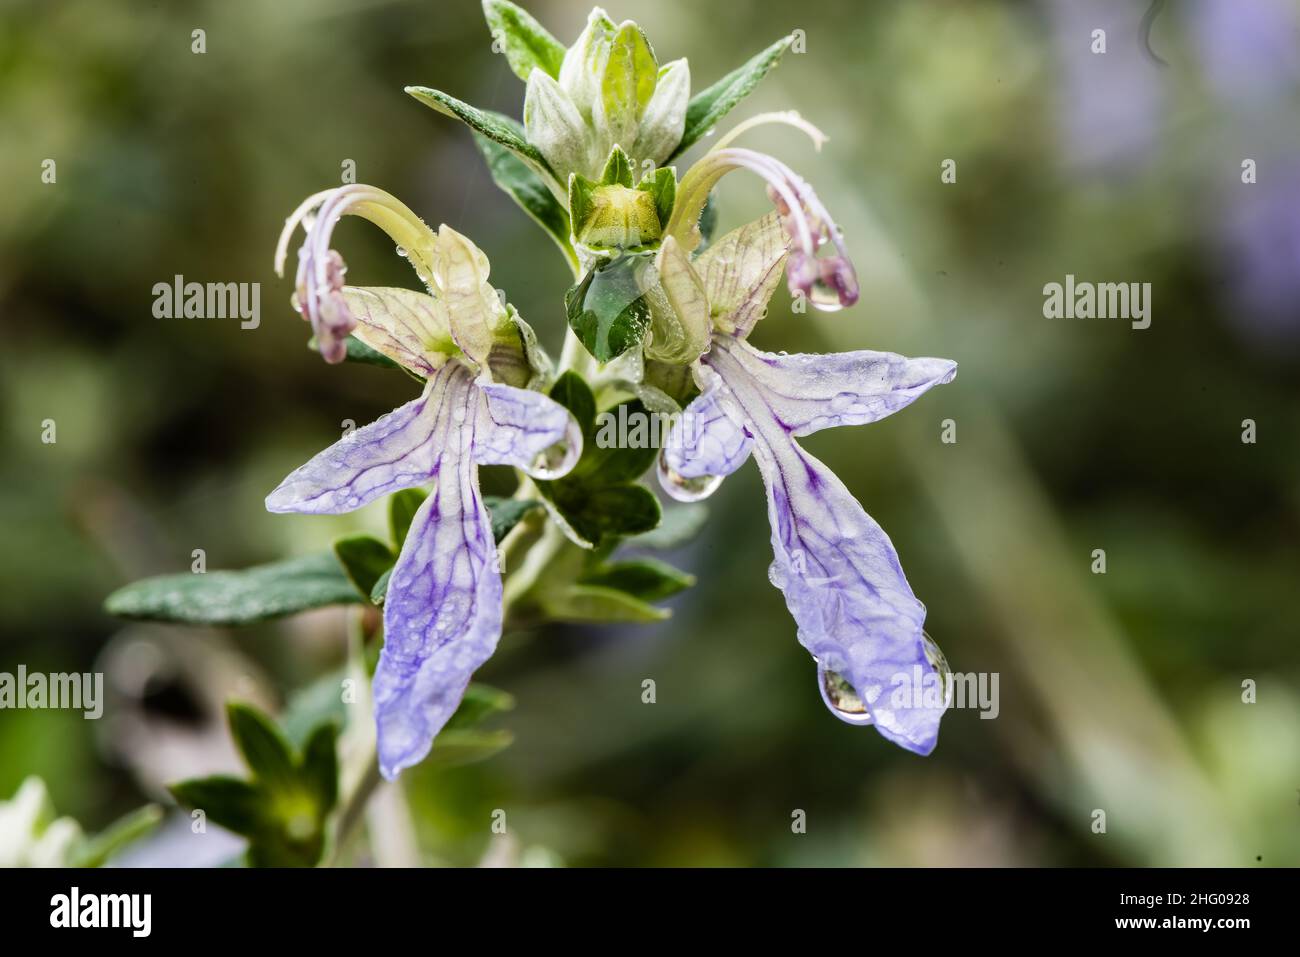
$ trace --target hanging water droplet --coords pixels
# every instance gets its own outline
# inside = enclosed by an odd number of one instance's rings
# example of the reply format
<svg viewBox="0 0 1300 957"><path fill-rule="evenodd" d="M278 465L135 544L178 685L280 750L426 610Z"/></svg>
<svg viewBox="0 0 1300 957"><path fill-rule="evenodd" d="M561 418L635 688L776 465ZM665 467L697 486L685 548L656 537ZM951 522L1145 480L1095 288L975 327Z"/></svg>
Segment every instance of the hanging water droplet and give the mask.
<svg viewBox="0 0 1300 957"><path fill-rule="evenodd" d="M817 278L812 284L808 294L809 302L817 309L824 312L834 312L843 309L839 291L833 285L821 278Z"/></svg>
<svg viewBox="0 0 1300 957"><path fill-rule="evenodd" d="M922 631L923 649L927 660L939 677L943 700L947 703L951 702L953 679L952 671L943 652L927 631Z"/></svg>
<svg viewBox="0 0 1300 957"><path fill-rule="evenodd" d="M696 477L687 477L679 474L668 465L662 450L658 460L658 470L664 488L672 498L684 502L695 502L708 497L718 488L725 476L707 475Z"/></svg>
<svg viewBox="0 0 1300 957"><path fill-rule="evenodd" d="M399 245L396 248L396 252L399 257L405 258L409 255L405 247Z"/></svg>
<svg viewBox="0 0 1300 957"><path fill-rule="evenodd" d="M818 663L818 681L819 689L825 703L835 716L849 724L860 725L871 725L874 720L869 710L852 686L843 676Z"/></svg>
<svg viewBox="0 0 1300 957"><path fill-rule="evenodd" d="M531 477L543 480L552 480L566 473L570 455L570 444L566 441L562 440L537 454L526 470Z"/></svg>

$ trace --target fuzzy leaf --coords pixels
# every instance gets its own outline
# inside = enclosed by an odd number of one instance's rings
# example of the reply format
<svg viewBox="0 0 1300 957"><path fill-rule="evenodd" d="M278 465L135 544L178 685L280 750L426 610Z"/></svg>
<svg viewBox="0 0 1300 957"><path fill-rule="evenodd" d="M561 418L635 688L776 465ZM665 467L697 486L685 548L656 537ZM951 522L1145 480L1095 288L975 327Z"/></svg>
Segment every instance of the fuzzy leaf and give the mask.
<svg viewBox="0 0 1300 957"><path fill-rule="evenodd" d="M460 120L476 132L509 150L517 156L534 164L539 169L549 172L549 167L541 153L526 140L518 124L501 114L477 109L441 91L423 87L407 87L405 91L424 104L444 114Z"/></svg>
<svg viewBox="0 0 1300 957"><path fill-rule="evenodd" d="M494 40L499 42L513 72L524 82L535 67L557 79L566 48L528 13L508 0L483 0L484 15Z"/></svg>
<svg viewBox="0 0 1300 957"><path fill-rule="evenodd" d="M360 603L363 599L333 555L325 554L271 563L243 570L172 574L140 580L115 591L104 601L107 613L126 618L208 625L241 625L330 605Z"/></svg>
<svg viewBox="0 0 1300 957"><path fill-rule="evenodd" d="M644 602L654 602L671 596L695 584L695 577L659 560L651 558L637 558L606 564L586 574L579 580L580 584L602 586L626 593Z"/></svg>
<svg viewBox="0 0 1300 957"><path fill-rule="evenodd" d="M505 192L537 223L541 226L561 250L572 269L577 270L578 260L570 242L571 227L569 214L548 187L539 174L510 150L491 139L476 132L475 140L485 159L494 182Z"/></svg>

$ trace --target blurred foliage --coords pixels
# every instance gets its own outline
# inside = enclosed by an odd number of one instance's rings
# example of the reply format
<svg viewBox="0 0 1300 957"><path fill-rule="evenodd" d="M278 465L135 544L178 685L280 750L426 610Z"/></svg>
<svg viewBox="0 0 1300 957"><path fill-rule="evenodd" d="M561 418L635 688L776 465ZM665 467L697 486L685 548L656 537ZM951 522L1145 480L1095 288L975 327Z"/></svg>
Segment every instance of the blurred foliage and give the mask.
<svg viewBox="0 0 1300 957"><path fill-rule="evenodd" d="M1299 563L1300 186L1294 140L1300 93L1294 4L1256 0L1221 22L1216 0L1171 5L1151 33L1165 69L1143 55L1136 30L1143 3L730 2L611 6L639 20L664 60L687 55L698 90L791 29L807 37L735 116L796 107L832 137L820 154L779 127L750 135L806 176L839 219L860 272L864 301L840 316L792 316L782 289L755 344L784 351L874 348L958 359L958 380L895 419L807 439L890 534L954 670L1001 674L999 718L950 713L934 756L923 760L827 716L779 593L767 586L763 486L748 466L722 486L702 537L667 557L699 577L666 623L553 628L509 636L479 677L513 694L515 745L483 764L416 767L404 777L422 860L473 864L486 852L493 809L506 809L512 834L570 864L1300 864L1300 694L1295 649ZM333 519L266 514L262 496L352 420L360 425L412 396L413 383L385 369L320 363L270 266L280 222L306 194L338 183L344 161L426 217L470 234L553 355L562 341L567 266L533 224L495 187L470 135L401 92L422 83L518 117L524 91L490 43L474 0L302 0L171 3L9 0L0 15L0 317L1 457L0 670L89 670L120 626L99 609L104 595L141 575L185 571L198 547L213 568L235 568L326 550L340 534L387 536L382 505ZM111 748L120 723L50 711L0 713L0 795L39 773L62 810L95 830L161 792L162 779ZM335 609L216 635L248 682L265 673L280 701L344 660L344 612ZM1042 318L1042 287L1070 273L1087 280L1152 282L1153 325ZM262 324L152 318L152 286L180 274L193 281L261 282ZM337 235L354 277L375 285L408 284L408 267L376 232L345 224ZM733 176L720 192L724 231L765 211L762 189ZM528 5L559 38L572 39L586 15L579 2ZM136 689L146 709L187 721L161 670ZM1268 15L1282 26L1234 37L1231 26ZM1109 30L1107 55L1088 51L1095 26ZM1240 183L1242 157L1258 160L1259 183ZM958 444L939 444L940 420L956 420ZM508 479L485 471L485 492L509 493ZM1093 548L1107 549L1107 574L1090 574ZM1089 830L1096 807L1109 812L1108 835ZM943 159L957 159L957 183L939 182ZM1257 420L1258 443L1239 441L1244 418ZM1244 679L1258 682L1258 704L1241 703ZM791 834L793 810L807 811L807 834ZM40 182L44 159L57 160L57 183ZM207 53L191 53L193 29L206 30ZM1232 62L1231 43L1265 46ZM45 419L56 421L57 443L41 443ZM656 681L656 703L642 703L643 680Z"/></svg>

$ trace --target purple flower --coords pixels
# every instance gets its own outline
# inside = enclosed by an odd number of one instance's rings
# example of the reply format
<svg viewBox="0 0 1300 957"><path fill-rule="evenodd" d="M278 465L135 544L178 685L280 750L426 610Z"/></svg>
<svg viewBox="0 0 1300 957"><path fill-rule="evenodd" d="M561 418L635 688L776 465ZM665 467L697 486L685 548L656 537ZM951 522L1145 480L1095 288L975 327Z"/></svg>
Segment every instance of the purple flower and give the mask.
<svg viewBox="0 0 1300 957"><path fill-rule="evenodd" d="M433 482L436 486L415 516L390 578L384 609L385 645L373 680L380 768L387 779L421 760L458 705L473 672L492 654L502 630L502 581L490 520L478 488L479 464L511 464L540 479L566 474L581 454L581 430L567 410L543 394L492 380L497 353L519 340L522 322L487 283L488 261L473 244L444 225L436 235L396 200L372 188L357 186L317 195L287 222L287 234L317 205L321 211L308 227L300 259L298 300L313 325L326 360L342 357L349 332L427 380L421 396L346 436L289 475L266 499L268 511L334 514L353 510L392 492ZM327 242L341 210L369 217L400 242L431 292L343 286L336 275L341 261Z"/></svg>
<svg viewBox="0 0 1300 957"><path fill-rule="evenodd" d="M754 126L777 122L793 126L808 134L819 149L825 134L793 112L761 114L738 125L687 171L678 188L678 197L665 232L675 238L688 252L699 245L698 220L709 192L723 176L734 170L748 170L764 180L787 240L782 249L789 249L785 267L789 291L796 297L802 296L822 311L834 311L857 302L859 291L856 275L845 248L841 231L810 186L784 163L764 153L729 145L735 138ZM827 243L835 249L827 255L820 254Z"/></svg>
<svg viewBox="0 0 1300 957"><path fill-rule="evenodd" d="M934 747L947 695L899 694L899 686L922 674L942 686L947 676L938 650L922 631L926 608L914 597L889 538L827 467L800 447L795 438L830 427L871 423L909 404L923 392L955 377L955 362L868 351L823 355L776 355L758 351L744 341L767 305L787 258L788 232L773 214L726 235L691 263L702 279L716 323L711 346L695 365L695 378L702 391L681 415L688 426L669 436L659 463L660 482L671 496L688 502L708 495L752 454L766 483L774 558L769 574L798 625L798 637L817 662L822 696L834 714L851 724L873 723L883 736L914 752L927 755ZM856 298L856 285L840 294L844 306Z"/></svg>

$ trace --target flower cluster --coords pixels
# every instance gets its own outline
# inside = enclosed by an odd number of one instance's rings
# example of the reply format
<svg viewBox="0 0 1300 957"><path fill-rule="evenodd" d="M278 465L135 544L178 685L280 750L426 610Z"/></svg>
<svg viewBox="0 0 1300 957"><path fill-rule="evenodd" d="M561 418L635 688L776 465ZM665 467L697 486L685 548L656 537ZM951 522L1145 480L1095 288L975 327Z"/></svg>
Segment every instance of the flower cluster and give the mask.
<svg viewBox="0 0 1300 957"><path fill-rule="evenodd" d="M528 14L505 0L483 0L488 24L514 72L526 82L522 124L428 88L408 88L417 99L470 125L497 181L550 235L574 270L575 284L564 298L569 327L559 378L529 326L490 284L488 258L468 239L445 224L434 231L397 199L372 186L351 185L310 196L288 220L276 257L282 270L293 233L302 225L294 299L326 361L337 362L368 346L424 381L420 396L343 439L292 473L266 500L274 512L338 513L406 488L433 485L401 545L384 600L384 648L373 678L381 767L388 778L422 759L457 706L474 671L492 654L503 628L503 584L491 517L478 488L478 465L505 463L521 471L520 498L537 496L547 508L549 528L524 566L573 577L586 566L557 559L565 552L608 556L623 536L658 520L658 504L635 480L653 459L630 468L601 457L588 427L594 410L633 400L656 412L689 412L690 434L667 437L657 457L658 482L674 500L702 500L752 455L766 484L774 556L769 579L783 592L801 642L817 662L820 691L834 714L851 723L872 723L886 738L923 755L934 748L943 707L897 707L887 696L893 675L947 667L923 630L925 608L912 593L889 538L827 467L800 447L796 439L828 427L876 422L956 374L953 361L865 351L825 355L765 354L747 343L784 273L792 295L826 311L853 305L860 290L840 229L808 183L775 157L733 145L738 136L759 123L784 123L822 143L822 133L795 113L765 114L738 125L680 175L671 162L703 137L778 63L793 39L786 37L693 97L687 62L660 63L641 29L595 10L574 45L565 48ZM415 269L423 291L347 285L344 258L330 245L334 226L343 215L361 215L384 230ZM711 196L720 179L737 169L758 175L772 200L774 211L710 242ZM582 592L590 607L615 608L607 580Z"/></svg>

